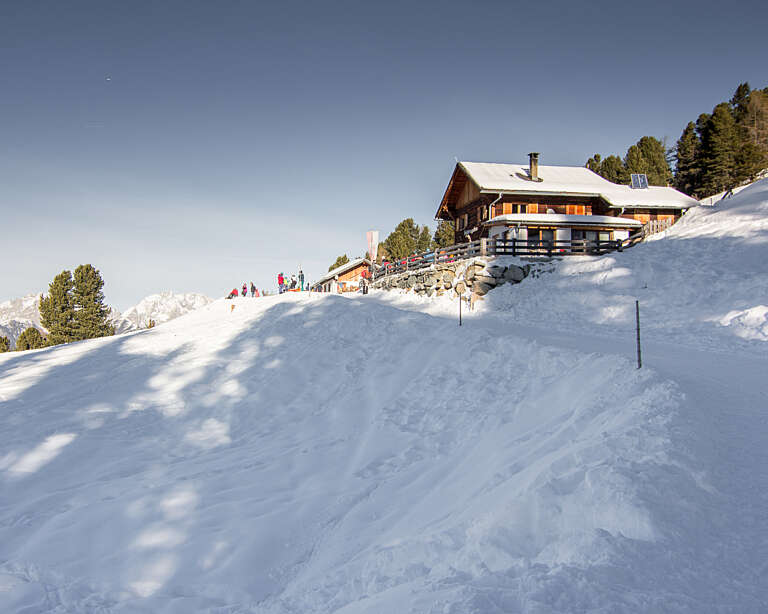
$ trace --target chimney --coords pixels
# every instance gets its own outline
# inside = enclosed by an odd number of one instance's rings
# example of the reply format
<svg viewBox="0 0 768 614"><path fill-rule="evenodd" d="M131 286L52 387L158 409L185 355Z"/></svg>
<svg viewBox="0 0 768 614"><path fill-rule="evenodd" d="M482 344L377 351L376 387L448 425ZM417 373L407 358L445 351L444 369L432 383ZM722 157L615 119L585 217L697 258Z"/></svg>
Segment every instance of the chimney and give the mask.
<svg viewBox="0 0 768 614"><path fill-rule="evenodd" d="M541 181L538 176L538 160L539 152L533 152L529 154L529 173L531 181Z"/></svg>

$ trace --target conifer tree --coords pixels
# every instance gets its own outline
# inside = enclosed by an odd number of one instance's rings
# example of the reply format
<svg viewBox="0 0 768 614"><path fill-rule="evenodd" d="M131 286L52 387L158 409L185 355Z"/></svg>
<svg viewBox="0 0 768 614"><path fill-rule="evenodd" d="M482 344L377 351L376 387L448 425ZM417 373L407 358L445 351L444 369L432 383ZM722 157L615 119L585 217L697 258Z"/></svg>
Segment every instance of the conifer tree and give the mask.
<svg viewBox="0 0 768 614"><path fill-rule="evenodd" d="M747 107L751 92L751 91L748 81L738 86L730 102L730 103L734 118L737 124L742 122L747 112Z"/></svg>
<svg viewBox="0 0 768 614"><path fill-rule="evenodd" d="M40 331L33 327L29 327L23 331L17 339L16 344L16 351L23 351L45 347L46 342Z"/></svg>
<svg viewBox="0 0 768 614"><path fill-rule="evenodd" d="M699 194L701 177L700 156L701 143L694 122L689 122L677 143L675 151L676 161L676 171L674 179L674 186L679 190L689 195Z"/></svg>
<svg viewBox="0 0 768 614"><path fill-rule="evenodd" d="M41 296L39 302L39 308L42 326L49 331L47 342L52 345L67 343L76 339L75 310L72 293L74 285L70 271L65 270L56 276L49 286L48 297Z"/></svg>
<svg viewBox="0 0 768 614"><path fill-rule="evenodd" d="M599 174L609 181L619 184L628 184L630 179L629 174L622 161L617 155L610 155L602 160L600 172Z"/></svg>
<svg viewBox="0 0 768 614"><path fill-rule="evenodd" d="M8 337L4 336L0 336L0 353L2 353L10 351L10 340Z"/></svg>
<svg viewBox="0 0 768 614"><path fill-rule="evenodd" d="M743 123L746 129L749 139L763 150L768 151L768 91L755 90L751 92L747 105Z"/></svg>
<svg viewBox="0 0 768 614"><path fill-rule="evenodd" d="M427 226L419 227L412 218L407 218L399 223L393 232L385 239L384 244L387 254L392 258L402 258L411 254L417 251L425 251L430 248L431 240L431 236Z"/></svg>
<svg viewBox="0 0 768 614"><path fill-rule="evenodd" d="M428 226L424 225L422 227L417 240L416 251L419 252L424 252L429 251L432 247L432 236Z"/></svg>
<svg viewBox="0 0 768 614"><path fill-rule="evenodd" d="M449 221L445 220L441 220L438 224L433 237L433 242L436 248L447 247L453 245L455 242L455 238L454 225Z"/></svg>
<svg viewBox="0 0 768 614"><path fill-rule="evenodd" d="M646 173L648 166L648 164L644 158L642 150L636 144L629 147L624 159L624 165L629 174L640 173Z"/></svg>
<svg viewBox="0 0 768 614"><path fill-rule="evenodd" d="M345 264L349 263L350 260L346 254L342 254L344 255L339 256L329 268L328 270L329 272Z"/></svg>
<svg viewBox="0 0 768 614"><path fill-rule="evenodd" d="M736 123L728 103L720 103L715 108L702 136L702 166L703 170L702 187L706 194L713 194L733 187L737 184L736 162L739 140Z"/></svg>
<svg viewBox="0 0 768 614"><path fill-rule="evenodd" d="M73 300L75 309L74 318L74 340L81 340L114 335L114 327L109 321L110 310L104 303L104 296L102 290L104 282L98 270L89 264L78 266L74 272L74 279Z"/></svg>
<svg viewBox="0 0 768 614"><path fill-rule="evenodd" d="M597 174L601 174L601 156L597 152L594 156L589 158L586 164L586 168L587 168Z"/></svg>
<svg viewBox="0 0 768 614"><path fill-rule="evenodd" d="M645 170L634 172L644 172L647 176L649 185L662 186L666 186L670 182L672 173L666 155L666 150L662 141L654 137L644 136L638 141L637 146L641 154L645 166Z"/></svg>

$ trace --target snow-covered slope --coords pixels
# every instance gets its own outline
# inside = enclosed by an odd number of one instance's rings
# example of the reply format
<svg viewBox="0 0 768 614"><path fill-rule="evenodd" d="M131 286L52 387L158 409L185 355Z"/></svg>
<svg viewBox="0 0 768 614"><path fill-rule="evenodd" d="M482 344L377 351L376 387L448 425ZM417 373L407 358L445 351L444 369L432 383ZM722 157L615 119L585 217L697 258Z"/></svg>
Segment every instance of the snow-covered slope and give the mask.
<svg viewBox="0 0 768 614"><path fill-rule="evenodd" d="M216 613L573 613L756 613L768 611L768 447L766 343L707 317L764 304L763 275L765 186L757 185L734 197L727 210L695 212L665 237L621 254L564 261L552 273L492 292L460 329L455 318L456 303L376 293L363 297L293 294L257 299L220 300L156 329L0 358L0 612ZM621 307L641 290L646 329L643 370L634 368L633 330Z"/></svg>
<svg viewBox="0 0 768 614"><path fill-rule="evenodd" d="M146 327L151 319L158 324L167 322L211 303L213 299L198 293L181 293L165 292L147 296L138 303L121 314L116 314L114 321L117 333L121 333Z"/></svg>
<svg viewBox="0 0 768 614"><path fill-rule="evenodd" d="M553 272L516 286L494 290L488 297L488 311L508 314L516 321L562 330L576 330L615 335L634 332L635 300L640 301L643 336L656 339L715 349L726 347L760 346L768 340L768 178L752 185L715 207L699 207L689 211L673 228L627 251L600 258L578 257L565 259L556 265Z"/></svg>

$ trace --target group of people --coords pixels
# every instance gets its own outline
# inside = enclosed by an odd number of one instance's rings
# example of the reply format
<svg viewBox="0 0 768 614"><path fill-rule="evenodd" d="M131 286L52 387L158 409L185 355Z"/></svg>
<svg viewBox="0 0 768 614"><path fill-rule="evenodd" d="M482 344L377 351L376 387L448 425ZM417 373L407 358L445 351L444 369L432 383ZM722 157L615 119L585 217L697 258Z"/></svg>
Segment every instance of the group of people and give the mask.
<svg viewBox="0 0 768 614"><path fill-rule="evenodd" d="M244 282L240 292L237 287L233 288L227 297L228 299L237 298L238 296L247 297L249 286ZM250 284L250 293L251 297L259 297L267 294L262 290L260 294L260 291L252 281Z"/></svg>
<svg viewBox="0 0 768 614"><path fill-rule="evenodd" d="M298 275L292 274L289 279L281 271L277 276L277 282L280 294L289 291L298 291L309 290L309 283L305 283L305 277L303 271L299 268ZM267 296L267 291L256 288L254 282L250 282L250 286L246 283L243 284L241 289L233 288L226 298L231 299L239 297L248 297L248 293L250 288L250 296L253 297Z"/></svg>
<svg viewBox="0 0 768 614"><path fill-rule="evenodd" d="M298 276L294 273L288 279L281 271L277 276L277 282L280 294L281 294L287 291L299 291L308 290L308 283L305 287L305 279L303 271L299 268Z"/></svg>

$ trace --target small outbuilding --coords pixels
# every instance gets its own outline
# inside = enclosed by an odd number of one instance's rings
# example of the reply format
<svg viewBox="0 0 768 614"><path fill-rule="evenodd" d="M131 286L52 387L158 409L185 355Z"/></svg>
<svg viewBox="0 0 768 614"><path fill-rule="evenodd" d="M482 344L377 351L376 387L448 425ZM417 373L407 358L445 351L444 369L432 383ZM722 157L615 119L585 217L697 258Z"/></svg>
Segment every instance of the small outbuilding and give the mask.
<svg viewBox="0 0 768 614"><path fill-rule="evenodd" d="M363 258L358 258L336 268L332 270L311 285L311 290L318 292L332 292L339 293L355 291L359 289L361 280L368 274L370 267L370 260Z"/></svg>

